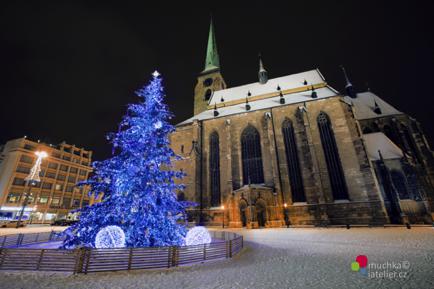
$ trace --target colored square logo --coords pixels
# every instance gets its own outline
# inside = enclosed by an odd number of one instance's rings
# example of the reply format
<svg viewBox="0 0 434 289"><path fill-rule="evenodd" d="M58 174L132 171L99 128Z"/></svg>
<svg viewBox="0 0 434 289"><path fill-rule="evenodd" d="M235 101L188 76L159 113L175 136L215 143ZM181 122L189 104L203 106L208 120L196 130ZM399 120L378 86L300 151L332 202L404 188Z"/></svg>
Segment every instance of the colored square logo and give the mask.
<svg viewBox="0 0 434 289"><path fill-rule="evenodd" d="M355 272L359 271L360 267L359 263L357 262L352 262L351 265L351 270L353 271L357 271Z"/></svg>

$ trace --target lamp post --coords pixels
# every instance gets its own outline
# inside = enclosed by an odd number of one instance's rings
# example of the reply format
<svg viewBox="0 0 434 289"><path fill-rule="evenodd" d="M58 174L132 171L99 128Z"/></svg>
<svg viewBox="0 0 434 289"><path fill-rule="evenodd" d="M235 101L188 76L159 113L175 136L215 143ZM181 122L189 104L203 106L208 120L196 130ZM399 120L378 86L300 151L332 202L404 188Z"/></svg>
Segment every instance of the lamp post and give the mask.
<svg viewBox="0 0 434 289"><path fill-rule="evenodd" d="M31 187L36 185L40 180L39 173L40 175L42 159L46 158L49 155L44 151L36 151L35 154L37 157L37 159L28 176L25 178L24 199L20 213L19 218L17 222L16 228L20 227L24 212L28 202L31 195ZM27 192L26 188L28 188Z"/></svg>
<svg viewBox="0 0 434 289"><path fill-rule="evenodd" d="M288 212L287 203L284 203L284 219L286 227L289 228L289 219Z"/></svg>
<svg viewBox="0 0 434 289"><path fill-rule="evenodd" d="M222 228L225 228L224 222L225 220L225 207L223 204L221 207L223 217L222 220Z"/></svg>

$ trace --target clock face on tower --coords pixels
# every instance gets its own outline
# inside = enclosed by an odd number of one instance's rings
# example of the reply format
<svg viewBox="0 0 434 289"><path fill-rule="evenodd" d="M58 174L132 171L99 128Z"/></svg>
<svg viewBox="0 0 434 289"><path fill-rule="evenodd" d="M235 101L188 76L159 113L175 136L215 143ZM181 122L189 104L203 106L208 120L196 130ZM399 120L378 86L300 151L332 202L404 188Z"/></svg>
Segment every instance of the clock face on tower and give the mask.
<svg viewBox="0 0 434 289"><path fill-rule="evenodd" d="M206 87L211 86L213 82L213 79L211 78L207 78L203 81L203 85Z"/></svg>

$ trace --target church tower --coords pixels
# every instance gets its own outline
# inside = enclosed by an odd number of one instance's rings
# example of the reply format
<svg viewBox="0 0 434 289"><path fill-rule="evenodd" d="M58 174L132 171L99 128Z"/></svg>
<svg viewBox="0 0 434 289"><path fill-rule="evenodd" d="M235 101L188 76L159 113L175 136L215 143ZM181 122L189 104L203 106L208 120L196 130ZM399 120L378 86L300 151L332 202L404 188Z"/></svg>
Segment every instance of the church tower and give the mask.
<svg viewBox="0 0 434 289"><path fill-rule="evenodd" d="M199 113L205 111L208 105L212 105L209 102L214 91L220 90L226 88L226 84L220 72L220 66L213 24L212 19L211 20L208 41L206 57L205 67L203 71L198 76L194 94L194 115Z"/></svg>

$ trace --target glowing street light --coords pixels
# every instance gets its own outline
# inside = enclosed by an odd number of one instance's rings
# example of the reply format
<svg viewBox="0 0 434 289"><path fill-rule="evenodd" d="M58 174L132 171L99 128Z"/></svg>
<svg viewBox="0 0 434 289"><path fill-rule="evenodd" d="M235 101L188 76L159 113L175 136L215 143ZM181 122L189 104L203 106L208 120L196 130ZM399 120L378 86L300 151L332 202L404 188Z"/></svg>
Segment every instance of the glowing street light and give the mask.
<svg viewBox="0 0 434 289"><path fill-rule="evenodd" d="M284 208L284 219L286 227L289 228L289 215L288 210L287 206L288 207L287 203L285 203L283 204Z"/></svg>
<svg viewBox="0 0 434 289"><path fill-rule="evenodd" d="M37 182L40 182L40 176L41 166L42 160L48 156L48 154L44 151L36 151L35 154L37 157L36 161L29 174L25 179L25 187L26 189L26 185L30 184L32 186L36 185ZM25 208L27 205L29 198L31 194L30 189L31 191L31 187L30 186L27 192L25 192L25 196L22 207L17 224L16 228L19 228L20 225L24 214Z"/></svg>
<svg viewBox="0 0 434 289"><path fill-rule="evenodd" d="M221 209L223 213L222 224L222 228L224 228L225 214L225 206L223 205L222 204Z"/></svg>

